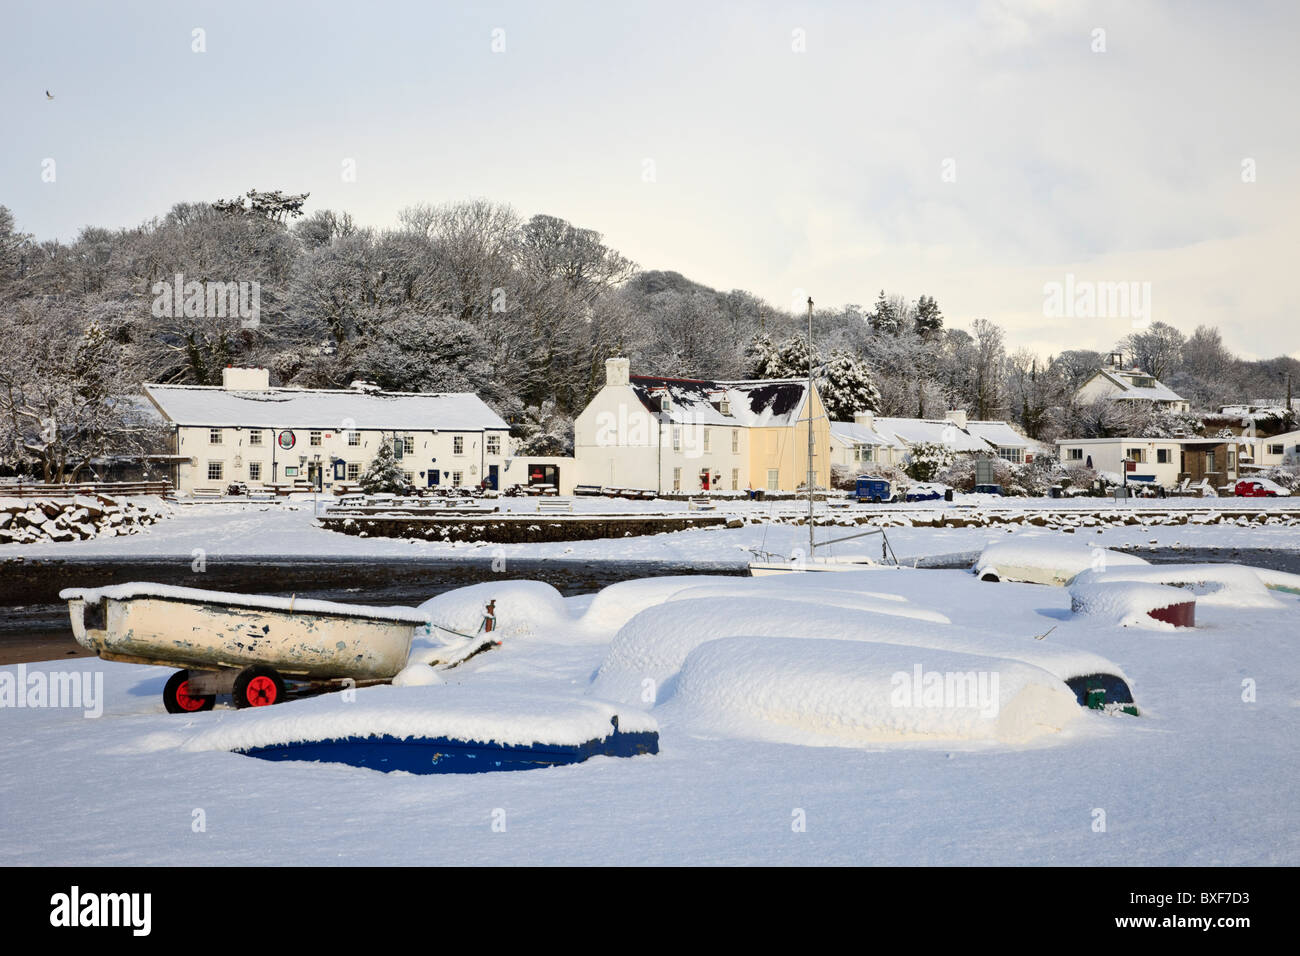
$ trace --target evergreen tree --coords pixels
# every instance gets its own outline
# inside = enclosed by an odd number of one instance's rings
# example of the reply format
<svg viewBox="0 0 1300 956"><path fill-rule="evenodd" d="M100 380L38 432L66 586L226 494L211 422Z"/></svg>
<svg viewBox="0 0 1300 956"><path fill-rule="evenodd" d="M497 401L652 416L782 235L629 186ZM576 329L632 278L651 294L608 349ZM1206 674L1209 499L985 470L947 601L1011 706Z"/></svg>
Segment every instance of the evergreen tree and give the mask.
<svg viewBox="0 0 1300 956"><path fill-rule="evenodd" d="M368 494L385 493L404 494L410 489L400 464L396 458L393 442L386 440L381 443L376 455L361 478L360 483L363 491Z"/></svg>
<svg viewBox="0 0 1300 956"><path fill-rule="evenodd" d="M936 300L932 297L923 295L917 300L914 317L914 331L925 339L942 331L943 325L943 316L937 305Z"/></svg>
<svg viewBox="0 0 1300 956"><path fill-rule="evenodd" d="M900 319L894 304L886 298L884 290L882 289L877 300L875 308L869 317L869 323L873 331L879 335L897 335L901 329Z"/></svg>
<svg viewBox="0 0 1300 956"><path fill-rule="evenodd" d="M834 421L851 421L855 413L864 411L879 412L881 404L881 396L873 381L869 367L847 351L836 350L817 378L817 386L828 417Z"/></svg>

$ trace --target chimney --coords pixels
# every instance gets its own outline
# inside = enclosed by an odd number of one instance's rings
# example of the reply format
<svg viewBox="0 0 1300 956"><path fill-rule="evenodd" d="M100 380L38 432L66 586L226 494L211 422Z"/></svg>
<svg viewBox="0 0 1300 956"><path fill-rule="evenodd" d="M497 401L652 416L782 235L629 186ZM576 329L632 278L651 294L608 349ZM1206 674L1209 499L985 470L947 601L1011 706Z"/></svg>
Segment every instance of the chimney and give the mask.
<svg viewBox="0 0 1300 956"><path fill-rule="evenodd" d="M961 429L965 429L967 425L967 414L965 410L947 410L945 420L952 423Z"/></svg>
<svg viewBox="0 0 1300 956"><path fill-rule="evenodd" d="M854 423L868 428L874 430L874 413L870 411L859 411L854 413Z"/></svg>
<svg viewBox="0 0 1300 956"><path fill-rule="evenodd" d="M223 369L222 382L223 389L238 391L264 391L269 389L269 370L265 368L244 368L227 366Z"/></svg>
<svg viewBox="0 0 1300 956"><path fill-rule="evenodd" d="M630 382L630 359L623 357L614 357L606 359L606 386L627 386Z"/></svg>

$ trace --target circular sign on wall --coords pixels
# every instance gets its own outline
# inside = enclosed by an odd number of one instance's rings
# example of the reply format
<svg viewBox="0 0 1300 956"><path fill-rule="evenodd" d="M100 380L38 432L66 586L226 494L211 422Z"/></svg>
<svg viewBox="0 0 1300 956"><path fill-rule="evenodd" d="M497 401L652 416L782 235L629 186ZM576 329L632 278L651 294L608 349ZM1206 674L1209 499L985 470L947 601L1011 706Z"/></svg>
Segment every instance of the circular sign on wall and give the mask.
<svg viewBox="0 0 1300 956"><path fill-rule="evenodd" d="M279 446L284 449L292 449L296 443L296 437L293 431L286 430L280 433L278 439Z"/></svg>

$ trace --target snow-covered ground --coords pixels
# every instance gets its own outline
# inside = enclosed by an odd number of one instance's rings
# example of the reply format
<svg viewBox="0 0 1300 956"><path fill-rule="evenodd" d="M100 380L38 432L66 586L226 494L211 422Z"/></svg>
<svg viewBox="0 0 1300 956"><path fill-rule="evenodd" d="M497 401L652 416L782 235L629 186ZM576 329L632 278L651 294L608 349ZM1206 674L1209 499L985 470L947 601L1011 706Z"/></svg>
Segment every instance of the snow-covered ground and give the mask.
<svg viewBox="0 0 1300 956"><path fill-rule="evenodd" d="M173 506L173 515L128 538L102 538L76 542L0 545L0 560L17 557L107 558L178 557L189 561L200 551L208 561L226 556L363 557L477 557L562 558L576 560L651 560L738 564L752 558L749 548L784 555L807 549L807 530L804 526L760 520L740 528L710 528L623 539L495 545L361 537L326 530L314 521L311 498L294 502L265 505L210 503ZM1229 548L1300 548L1300 526L1256 524L1172 525L1140 522L1145 510L1176 508L1199 512L1229 508L1282 509L1284 505L1229 498L1213 499L1172 499L1130 507L1096 499L1059 500L1004 499L1005 507L1021 510L1043 507L1084 510L1104 509L1139 518L1138 524L1107 527L1078 526L1072 538L1107 547L1146 545ZM1055 530L1025 526L947 528L889 527L889 541L899 557L906 560L947 553L979 551L987 542L1013 535L1061 537ZM575 511L686 512L686 503L640 502L575 498ZM797 502L723 504L725 510L750 519L802 515ZM869 538L830 547L831 554L879 554L879 540ZM904 511L946 510L959 515L965 512L941 501L911 505ZM501 499L508 508L536 509L536 499ZM853 532L849 528L823 527L817 531L819 540Z"/></svg>
<svg viewBox="0 0 1300 956"><path fill-rule="evenodd" d="M1300 730L1300 675L1295 650L1296 595L1273 590L1278 607L1240 606L1224 600L1198 607L1195 630L1116 626L1103 616L1073 615L1066 587L981 582L965 571L887 570L752 579L687 577L624 582L595 595L564 599L545 584L498 581L437 596L422 608L443 628L472 631L488 597L496 598L501 645L422 685L374 688L256 710L167 715L159 698L168 670L88 659L27 666L103 677L102 716L88 720L78 708L0 709L0 801L11 836L0 849L3 864L267 864L714 864L1300 864L1295 741ZM260 761L224 751L235 742L299 739L314 732L481 726L506 738L590 733L613 708L637 727L659 726L661 753L517 773L411 776L332 765ZM298 548L323 543L401 551L401 542L339 540L286 513L248 514L223 533L215 513L178 517L156 541L160 552L180 553L216 534L222 547ZM1143 716L1117 716L1078 708L1060 680L1062 673L1100 663L1128 677ZM948 700L899 702L897 674L981 673L979 707ZM762 529L676 534L674 547L729 555ZM441 632L433 628L411 654L416 666L436 655ZM944 541L965 548L988 531ZM288 541L266 543L268 524Z"/></svg>

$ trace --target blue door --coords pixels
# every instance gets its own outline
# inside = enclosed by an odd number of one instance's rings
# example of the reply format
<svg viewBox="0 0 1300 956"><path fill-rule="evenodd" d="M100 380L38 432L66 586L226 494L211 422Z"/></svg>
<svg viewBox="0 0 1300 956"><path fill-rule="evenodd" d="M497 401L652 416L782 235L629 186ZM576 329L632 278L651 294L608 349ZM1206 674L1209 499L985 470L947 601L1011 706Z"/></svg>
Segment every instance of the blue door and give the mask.
<svg viewBox="0 0 1300 956"><path fill-rule="evenodd" d="M498 465L489 465L486 481L486 487L494 491L498 489Z"/></svg>
<svg viewBox="0 0 1300 956"><path fill-rule="evenodd" d="M427 473L427 483L428 487L436 487L439 483L439 470L435 469L430 469Z"/></svg>

